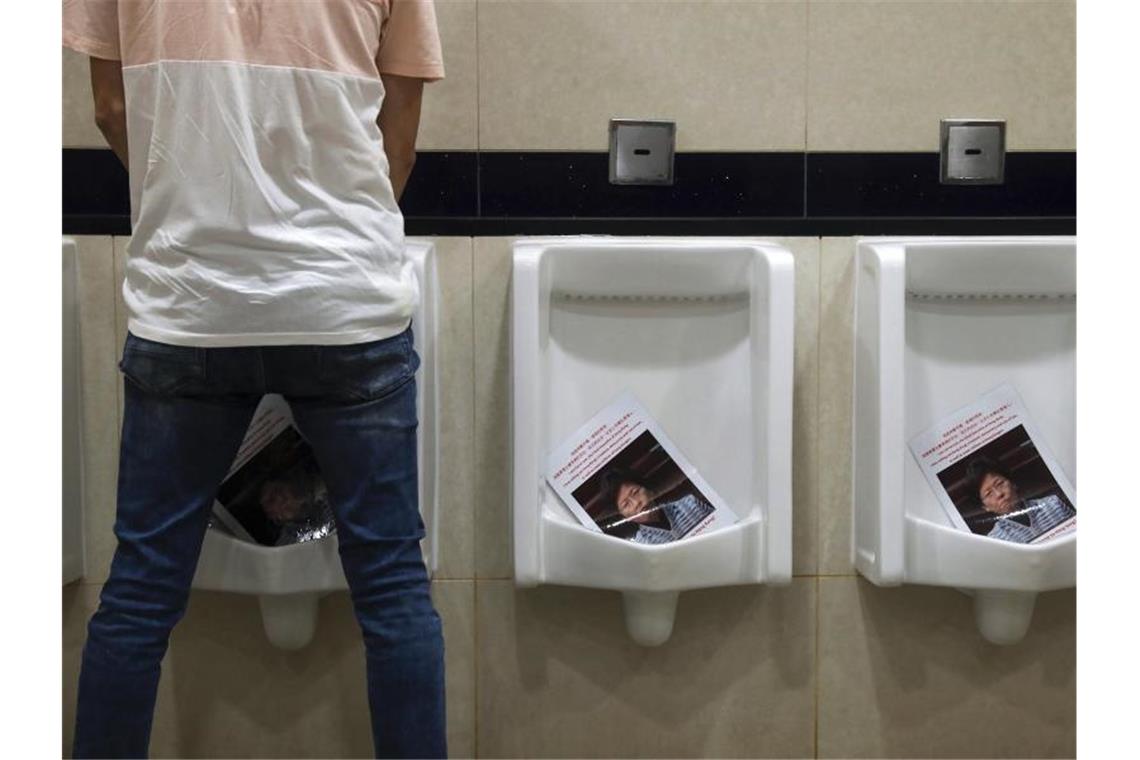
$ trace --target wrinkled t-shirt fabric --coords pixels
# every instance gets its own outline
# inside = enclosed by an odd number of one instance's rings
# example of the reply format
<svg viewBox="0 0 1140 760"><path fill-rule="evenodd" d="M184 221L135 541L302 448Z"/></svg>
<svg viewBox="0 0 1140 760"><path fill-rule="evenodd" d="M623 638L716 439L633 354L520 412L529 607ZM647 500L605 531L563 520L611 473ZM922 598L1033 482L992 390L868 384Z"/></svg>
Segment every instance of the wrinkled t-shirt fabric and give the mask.
<svg viewBox="0 0 1140 760"><path fill-rule="evenodd" d="M143 338L178 345L215 346L360 343L390 337L406 329L418 298L418 285L404 250L403 220L393 193L377 118L384 94L381 73L439 80L444 74L432 0L64 0L64 45L89 56L122 61L127 117L132 232L123 287L130 331Z"/></svg>

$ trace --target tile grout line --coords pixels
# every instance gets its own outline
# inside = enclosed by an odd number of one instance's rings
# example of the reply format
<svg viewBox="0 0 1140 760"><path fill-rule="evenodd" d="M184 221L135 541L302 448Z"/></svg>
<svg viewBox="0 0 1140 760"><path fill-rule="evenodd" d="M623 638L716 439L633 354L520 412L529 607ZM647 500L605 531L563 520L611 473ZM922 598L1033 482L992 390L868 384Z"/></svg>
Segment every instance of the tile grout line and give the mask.
<svg viewBox="0 0 1140 760"><path fill-rule="evenodd" d="M819 759L821 666L819 653L821 630L821 589L823 512L822 501L822 390L823 291L824 253L823 236L817 238L817 277L816 374L815 460L816 494L816 558L814 649L813 740L814 757ZM806 215L806 172L807 92L805 84L805 211ZM810 1L805 12L807 16L806 26L810 24Z"/></svg>
<svg viewBox="0 0 1140 760"><path fill-rule="evenodd" d="M119 278L118 263L118 241L122 239L124 248L127 247L127 237L111 236L111 319L112 351L110 359L114 378L113 388L115 397L114 442L113 458L114 466L114 488L111 493L112 525L117 521L118 509L118 470L121 465L123 426L125 410L125 388L124 381L118 367L122 346L119 342L118 326L120 318L120 305L119 300L123 284ZM103 560L103 568L99 571L104 584L109 577L110 571L109 560ZM122 273L124 280L126 275L126 251L125 249ZM114 547L110 552L113 559ZM125 303L121 307L127 309ZM123 314L124 322L127 315Z"/></svg>
<svg viewBox="0 0 1140 760"><path fill-rule="evenodd" d="M824 333L823 325L824 317L823 299L824 291L824 253L823 236L818 239L816 353L816 437L815 443L816 467L816 570L817 576L823 571L822 536L824 519L822 477L823 467L822 391L823 349L822 340Z"/></svg>
<svg viewBox="0 0 1140 760"><path fill-rule="evenodd" d="M76 342L78 346L78 425L80 442L79 447L79 502L81 514L83 560L80 584L88 581L94 552L90 544L91 525L88 516L90 512L89 505L91 501L88 492L92 478L88 474L88 468L94 469L90 462L86 440L88 425L88 411L91 393L87 391L86 373L84 369L84 357L87 341L83 340L83 325L89 315L84 307L86 294L83 288L85 270L84 251L87 246L81 244L81 237L75 236L75 272Z"/></svg>
<svg viewBox="0 0 1140 760"><path fill-rule="evenodd" d="M482 112L480 86L481 73L480 64L481 58L479 54L480 45L479 34L479 0L475 0L474 26L475 44L475 69L476 73L475 84L475 157L476 161L475 170L475 206L476 218L482 217L481 144L481 116Z"/></svg>
<svg viewBox="0 0 1140 760"><path fill-rule="evenodd" d="M823 428L822 424L823 386L822 374L824 365L823 359L824 351L823 343L825 311L823 300L825 292L824 282L825 270L825 252L824 237L818 237L819 265L817 281L817 307L818 311L816 345L817 349L816 362L816 389L817 399L816 422L816 479L817 514L816 537L816 573L818 577L822 574L826 565L823 547L825 489L823 487Z"/></svg>
<svg viewBox="0 0 1140 760"><path fill-rule="evenodd" d="M805 66L804 71L804 149L802 165L802 214L803 218L808 218L808 168L807 161L808 155L810 84L810 0L805 0L804 9L805 16L804 59Z"/></svg>
<svg viewBox="0 0 1140 760"><path fill-rule="evenodd" d="M479 757L479 719L480 715L479 682L479 663L480 659L479 642L479 611L480 581L477 579L473 581L472 615L473 665L472 681L473 685L472 726L472 739L471 756L475 758Z"/></svg>
<svg viewBox="0 0 1140 760"><path fill-rule="evenodd" d="M112 299L115 323L114 328L115 344L113 357L114 365L117 371L122 346L118 344L118 326L120 319L120 307L124 310L122 317L124 324L128 321L125 302L120 306L120 297L126 275L128 248L128 236L112 237L112 256L113 288ZM116 408L117 414L118 444L121 445L121 437L123 416L125 412L125 398L120 389L121 374L116 371ZM123 265L121 273L122 279L119 278L120 273L115 268L119 259L117 249L119 239L123 242Z"/></svg>
<svg viewBox="0 0 1140 760"><path fill-rule="evenodd" d="M819 711L821 674L819 650L820 646L820 615L821 581L818 576L815 580L815 595L814 668L813 711L814 715L813 726L814 730L813 741L814 757L819 759L819 734L820 716Z"/></svg>
<svg viewBox="0 0 1140 760"><path fill-rule="evenodd" d="M471 382L469 383L472 479L469 497L469 505L472 516L472 564L471 573L473 577L472 614L473 673L472 740L471 757L479 757L479 607L480 586L478 577L479 535L479 521L476 514L478 489L476 481L479 471L474 461L477 409L475 402L476 358L476 318L475 251L477 242L476 238L471 238L469 248L470 345L471 349L469 364ZM476 20L478 17L478 8L476 4Z"/></svg>
<svg viewBox="0 0 1140 760"><path fill-rule="evenodd" d="M815 515L816 519L815 570L817 577L821 571L822 559L821 555L823 514L821 494L822 490L822 380L823 286L823 237L817 239L816 274L817 287L816 300L815 375L815 423L814 440L815 470L814 474L815 484Z"/></svg>

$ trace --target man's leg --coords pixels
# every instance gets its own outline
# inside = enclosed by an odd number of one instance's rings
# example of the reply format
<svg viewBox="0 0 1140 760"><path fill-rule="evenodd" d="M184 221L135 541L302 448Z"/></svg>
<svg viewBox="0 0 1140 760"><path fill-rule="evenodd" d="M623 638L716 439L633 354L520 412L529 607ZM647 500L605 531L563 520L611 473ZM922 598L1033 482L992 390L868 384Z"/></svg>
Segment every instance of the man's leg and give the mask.
<svg viewBox="0 0 1140 760"><path fill-rule="evenodd" d="M173 626L183 616L215 493L233 460L259 399L255 396L187 397L180 394L205 391L200 350L142 342L130 336L121 366L127 375L119 471L116 534L118 542L109 577L102 590L100 607L89 623L79 683L73 757L146 757L162 658Z"/></svg>
<svg viewBox="0 0 1140 760"><path fill-rule="evenodd" d="M298 429L313 447L335 511L340 554L366 647L368 691L375 747L377 757L442 757L446 755L443 643L440 619L430 600L430 583L418 544L425 534L418 507L415 386L413 375L418 363L408 334L369 344L322 347L321 374L338 387L325 397L289 398Z"/></svg>

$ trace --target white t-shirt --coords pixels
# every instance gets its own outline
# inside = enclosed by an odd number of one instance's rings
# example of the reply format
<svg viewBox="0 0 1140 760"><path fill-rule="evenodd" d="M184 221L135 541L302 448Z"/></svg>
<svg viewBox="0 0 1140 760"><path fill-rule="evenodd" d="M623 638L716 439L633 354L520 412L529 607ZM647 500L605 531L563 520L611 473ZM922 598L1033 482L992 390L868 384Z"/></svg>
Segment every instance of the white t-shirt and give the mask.
<svg viewBox="0 0 1140 760"><path fill-rule="evenodd" d="M224 0L209 2L169 0L64 0L64 45L94 57L122 61L127 113L132 228L123 292L129 314L128 329L140 337L176 345L213 346L358 343L389 337L405 329L419 297L416 279L404 252L403 220L392 190L377 117L384 94L380 72L436 80L444 75L433 6L430 0Z"/></svg>

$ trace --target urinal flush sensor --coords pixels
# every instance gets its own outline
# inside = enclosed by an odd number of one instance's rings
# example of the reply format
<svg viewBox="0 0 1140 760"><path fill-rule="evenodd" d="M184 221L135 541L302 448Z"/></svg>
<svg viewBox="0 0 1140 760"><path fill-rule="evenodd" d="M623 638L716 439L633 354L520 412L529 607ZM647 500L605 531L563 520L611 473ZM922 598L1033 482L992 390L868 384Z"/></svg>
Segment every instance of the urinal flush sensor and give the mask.
<svg viewBox="0 0 1140 760"><path fill-rule="evenodd" d="M656 120L611 119L609 126L609 180L611 184L632 185L672 185L674 176L673 168L676 124L672 121Z"/></svg>
<svg viewBox="0 0 1140 760"><path fill-rule="evenodd" d="M940 180L942 184L959 184L990 185L1003 183L1006 135L1006 124L1004 120L958 119L942 119L940 131Z"/></svg>

